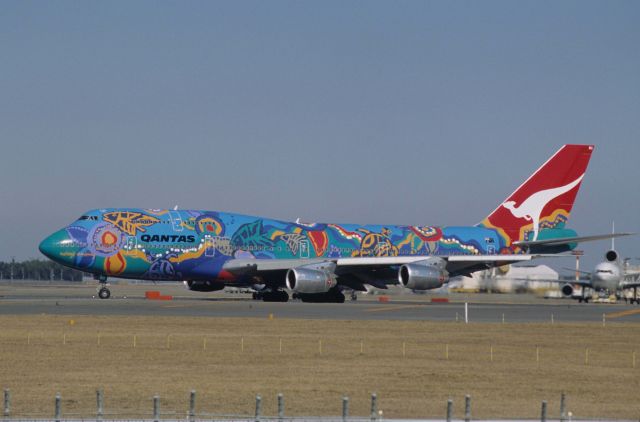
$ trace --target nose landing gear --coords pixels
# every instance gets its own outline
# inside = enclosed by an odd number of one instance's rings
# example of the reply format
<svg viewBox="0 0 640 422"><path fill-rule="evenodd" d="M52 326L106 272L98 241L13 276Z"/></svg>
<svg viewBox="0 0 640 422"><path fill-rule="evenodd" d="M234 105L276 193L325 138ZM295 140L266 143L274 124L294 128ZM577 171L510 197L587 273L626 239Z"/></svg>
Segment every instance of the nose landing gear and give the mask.
<svg viewBox="0 0 640 422"><path fill-rule="evenodd" d="M98 297L101 299L108 299L110 296L110 290L106 287L99 287L98 290Z"/></svg>
<svg viewBox="0 0 640 422"><path fill-rule="evenodd" d="M100 275L95 277L96 279L99 283L97 290L98 297L101 299L107 299L110 297L111 293L108 287L107 278L105 275Z"/></svg>

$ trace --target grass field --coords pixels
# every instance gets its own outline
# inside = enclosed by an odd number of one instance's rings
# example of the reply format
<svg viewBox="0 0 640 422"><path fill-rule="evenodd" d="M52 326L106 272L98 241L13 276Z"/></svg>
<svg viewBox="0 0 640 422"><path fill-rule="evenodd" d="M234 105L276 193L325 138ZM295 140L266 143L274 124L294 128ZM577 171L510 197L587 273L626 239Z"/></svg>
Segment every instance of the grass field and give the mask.
<svg viewBox="0 0 640 422"><path fill-rule="evenodd" d="M52 416L55 392L61 392L63 417L95 415L95 389L104 389L106 417L151 416L153 394L161 395L161 410L168 417L185 416L190 389L198 390L197 412L217 414L252 414L256 393L263 396L263 414L276 415L276 393L284 393L287 415L340 415L342 395L349 395L351 415L368 415L371 392L376 392L385 417L444 417L447 398L453 398L455 415L463 416L464 394L471 394L474 418L539 417L541 400L549 401L549 417L557 417L561 391L568 393L568 409L577 417L639 418L640 414L638 399L640 371L640 325L608 323L606 327L596 324L477 324L387 321L339 321L319 320L119 317L63 316L0 316L0 387L12 389L12 415L24 417Z"/></svg>

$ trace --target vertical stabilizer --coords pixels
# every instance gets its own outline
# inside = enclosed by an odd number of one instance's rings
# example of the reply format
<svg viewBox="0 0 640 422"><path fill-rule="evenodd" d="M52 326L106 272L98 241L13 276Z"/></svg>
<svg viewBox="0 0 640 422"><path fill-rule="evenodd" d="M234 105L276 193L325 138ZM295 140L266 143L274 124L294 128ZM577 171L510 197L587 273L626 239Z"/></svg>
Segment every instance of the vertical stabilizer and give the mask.
<svg viewBox="0 0 640 422"><path fill-rule="evenodd" d="M615 250L615 237L612 237L611 240L611 250ZM616 234L615 233L615 223L616 222L612 221L612 235Z"/></svg>
<svg viewBox="0 0 640 422"><path fill-rule="evenodd" d="M540 230L551 228L563 228L568 219L575 199L589 162L594 146L590 145L564 145L531 176L521 185L484 220L479 225L489 228L495 228L504 236L507 245L519 240L537 240Z"/></svg>

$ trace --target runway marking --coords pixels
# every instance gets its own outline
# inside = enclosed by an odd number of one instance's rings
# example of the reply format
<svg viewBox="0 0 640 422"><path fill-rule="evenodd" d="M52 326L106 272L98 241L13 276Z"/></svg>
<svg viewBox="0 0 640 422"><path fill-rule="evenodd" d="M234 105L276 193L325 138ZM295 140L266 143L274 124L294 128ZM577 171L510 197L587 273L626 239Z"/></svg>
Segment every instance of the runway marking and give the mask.
<svg viewBox="0 0 640 422"><path fill-rule="evenodd" d="M631 309L633 310L629 310L612 313L605 314L607 319L613 319L632 315L639 314L640 314L640 309Z"/></svg>
<svg viewBox="0 0 640 422"><path fill-rule="evenodd" d="M388 311L401 310L413 308L421 308L426 306L421 304L422 305L408 305L386 306L382 306L374 308L364 310L364 312L369 312L367 313L376 312L383 312Z"/></svg>
<svg viewBox="0 0 640 422"><path fill-rule="evenodd" d="M163 308L187 308L204 307L208 307L211 305L208 303L192 303L190 304L173 304L169 305L169 304L160 306ZM219 303L215 304L218 305L222 305Z"/></svg>
<svg viewBox="0 0 640 422"><path fill-rule="evenodd" d="M210 307L213 303L217 306L233 305L244 302L240 300L234 300L230 301L196 301L188 303L163 304L161 302L161 308L183 308L204 307Z"/></svg>

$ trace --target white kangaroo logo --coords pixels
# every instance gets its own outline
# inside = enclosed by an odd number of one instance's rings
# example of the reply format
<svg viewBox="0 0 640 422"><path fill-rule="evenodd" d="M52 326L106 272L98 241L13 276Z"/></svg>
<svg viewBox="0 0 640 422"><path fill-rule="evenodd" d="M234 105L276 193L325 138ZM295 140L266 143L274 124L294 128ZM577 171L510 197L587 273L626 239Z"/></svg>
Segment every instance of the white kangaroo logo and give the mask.
<svg viewBox="0 0 640 422"><path fill-rule="evenodd" d="M523 218L529 221L533 220L534 240L537 240L539 229L539 222L541 214L547 204L557 197L571 190L580 183L584 174L572 182L564 186L543 190L533 194L525 200L516 208L515 201L506 201L501 205L511 212L514 217L519 218Z"/></svg>

